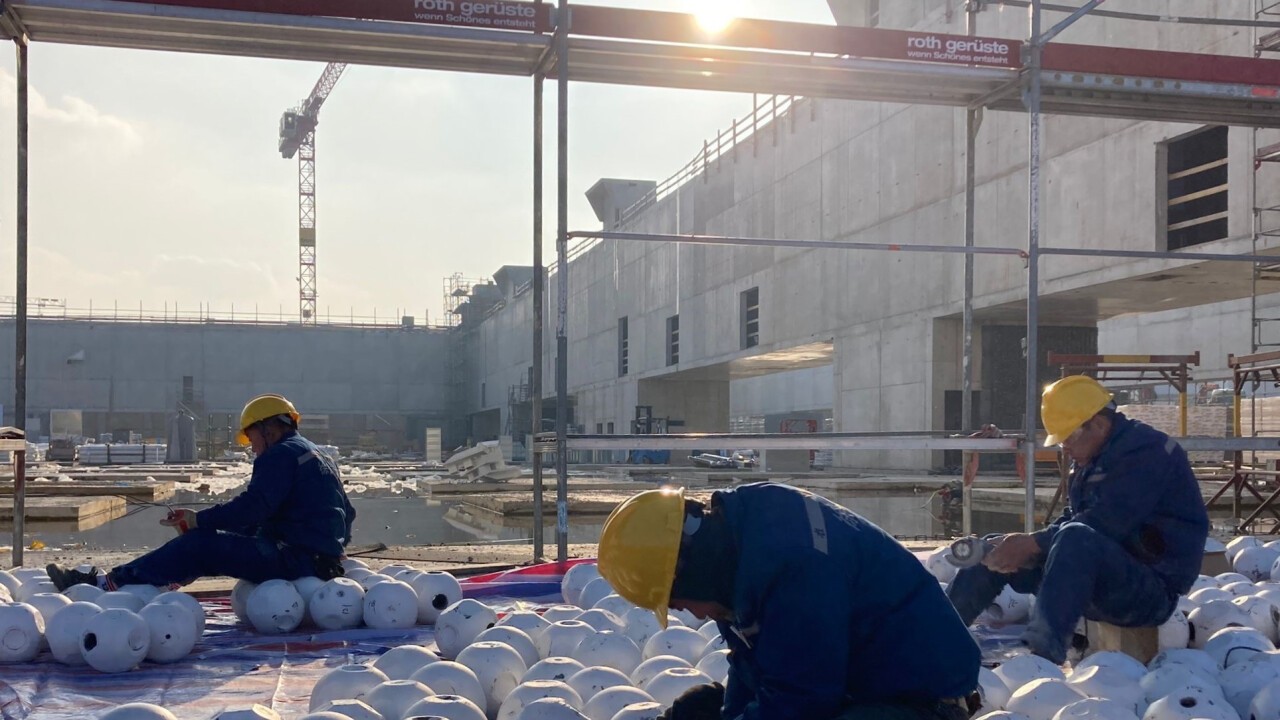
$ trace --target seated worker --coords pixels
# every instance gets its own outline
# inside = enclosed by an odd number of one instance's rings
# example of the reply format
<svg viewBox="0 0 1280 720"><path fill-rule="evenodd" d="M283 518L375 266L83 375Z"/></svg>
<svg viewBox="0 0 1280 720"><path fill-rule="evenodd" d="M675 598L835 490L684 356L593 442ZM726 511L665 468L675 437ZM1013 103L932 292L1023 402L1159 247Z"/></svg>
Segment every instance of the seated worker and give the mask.
<svg viewBox="0 0 1280 720"><path fill-rule="evenodd" d="M1042 394L1042 418L1048 434L1045 446L1059 445L1072 461L1067 503L1061 516L1046 528L1031 534L1015 533L993 538L995 546L978 565L959 571L947 591L965 624L972 623L1007 585L1022 593L1035 593L1038 599L1022 640L1032 652L1058 664L1064 663L1071 638L1081 617L1125 627L1159 626L1173 614L1178 596L1187 591L1199 574L1209 523L1199 487L1182 446L1163 433L1117 412L1110 393L1093 378L1073 375L1049 385Z"/></svg>
<svg viewBox="0 0 1280 720"><path fill-rule="evenodd" d="M95 584L106 589L132 584L179 586L207 576L228 576L257 583L276 578L290 580L311 575L327 580L344 574L340 563L356 514L344 491L336 464L296 431L300 416L288 399L278 395L261 395L247 402L242 412L238 440L241 445L251 445L255 456L251 478L243 492L227 502L197 512L184 508L174 509L160 524L176 528L180 534L160 547L105 574L83 572L50 564L46 571L60 591L78 583Z"/></svg>
<svg viewBox="0 0 1280 720"><path fill-rule="evenodd" d="M908 550L869 521L827 500L785 485L758 483L715 492L707 504L685 499L681 489L648 490L618 505L603 527L599 548L599 571L622 597L654 612L665 628L668 608L688 611L701 618L715 620L731 651L727 685L700 686L681 696L663 716L668 720L917 720L957 720L970 717L969 697L977 685L980 651L936 581Z"/></svg>

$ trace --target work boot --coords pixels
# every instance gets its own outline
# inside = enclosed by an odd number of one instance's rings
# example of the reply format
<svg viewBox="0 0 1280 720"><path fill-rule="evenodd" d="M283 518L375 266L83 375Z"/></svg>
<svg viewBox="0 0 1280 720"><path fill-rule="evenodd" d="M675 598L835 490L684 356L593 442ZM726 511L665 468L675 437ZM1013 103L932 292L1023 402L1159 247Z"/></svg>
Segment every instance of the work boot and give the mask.
<svg viewBox="0 0 1280 720"><path fill-rule="evenodd" d="M46 566L46 571L52 581L61 593L70 587L79 584L87 584L95 587L99 587L97 569L92 567L90 572L83 572L74 568L61 568L57 564L51 563Z"/></svg>

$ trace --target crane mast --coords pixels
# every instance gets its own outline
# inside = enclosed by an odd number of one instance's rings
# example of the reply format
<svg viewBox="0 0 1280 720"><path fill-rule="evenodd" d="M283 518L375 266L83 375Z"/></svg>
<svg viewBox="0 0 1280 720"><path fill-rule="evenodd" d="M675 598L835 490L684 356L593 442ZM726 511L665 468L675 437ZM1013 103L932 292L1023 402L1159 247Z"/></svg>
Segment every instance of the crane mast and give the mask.
<svg viewBox="0 0 1280 720"><path fill-rule="evenodd" d="M346 63L328 63L308 97L295 108L285 112L280 121L279 150L284 159L298 156L299 220L299 320L304 324L314 324L316 320L317 294L316 261L316 184L315 180L316 158L315 134L320 109L346 69Z"/></svg>

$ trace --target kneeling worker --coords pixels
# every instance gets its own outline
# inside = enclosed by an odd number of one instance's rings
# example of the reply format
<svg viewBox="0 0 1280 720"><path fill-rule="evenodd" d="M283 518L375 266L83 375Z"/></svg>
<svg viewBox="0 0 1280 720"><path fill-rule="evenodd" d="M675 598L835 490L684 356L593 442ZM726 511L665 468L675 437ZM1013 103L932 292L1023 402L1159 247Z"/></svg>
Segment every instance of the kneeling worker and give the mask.
<svg viewBox="0 0 1280 720"><path fill-rule="evenodd" d="M247 403L242 412L238 442L251 446L255 456L252 474L246 489L230 501L197 512L184 508L174 509L160 524L178 529L180 535L156 549L103 575L48 565L47 572L60 591L80 582L110 589L129 584L184 585L204 576L228 576L258 583L271 579L293 579L312 575L326 580L343 574L340 563L356 514L345 493L335 463L296 431L300 416L290 401L279 395L260 395Z"/></svg>
<svg viewBox="0 0 1280 720"><path fill-rule="evenodd" d="M1031 651L1059 665L1065 661L1069 643L1081 616L1123 627L1159 626L1175 611L1178 597L1189 589L1199 574L1209 522L1199 487L1182 446L1163 433L1117 412L1110 393L1090 376L1070 376L1047 386L1042 396L1042 418L1048 434L1045 446L1059 445L1073 462L1068 487L1068 502L1062 515L1046 528L1032 534L1016 533L993 538L995 546L978 565L960 571L947 590L963 621L971 624L1007 585L1020 593L1036 593L1037 601L1023 640Z"/></svg>
<svg viewBox="0 0 1280 720"><path fill-rule="evenodd" d="M909 551L867 520L822 498L788 486L760 482L714 493L708 504L685 499L682 490L652 490L635 495L616 508L604 525L599 548L599 571L622 597L654 612L665 628L670 607L716 622L731 651L727 686L701 686L680 697L664 716L669 720L867 720L872 718L954 720L971 716L966 700L977 685L979 650L935 580Z"/></svg>

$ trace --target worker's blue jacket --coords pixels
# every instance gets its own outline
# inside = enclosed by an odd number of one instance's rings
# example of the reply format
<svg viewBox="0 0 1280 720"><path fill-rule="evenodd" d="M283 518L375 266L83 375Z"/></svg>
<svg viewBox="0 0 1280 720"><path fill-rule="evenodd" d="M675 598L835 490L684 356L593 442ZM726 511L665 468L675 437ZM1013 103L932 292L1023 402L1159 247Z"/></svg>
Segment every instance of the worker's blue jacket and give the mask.
<svg viewBox="0 0 1280 720"><path fill-rule="evenodd" d="M344 546L350 541L355 512L344 491L336 464L312 443L296 433L290 433L255 459L251 478L246 489L230 501L200 511L196 517L198 527L216 530L246 531L270 539L296 549L330 557L342 556Z"/></svg>
<svg viewBox="0 0 1280 720"><path fill-rule="evenodd" d="M930 700L964 696L976 688L980 651L937 581L910 552L876 526L852 512L809 493L782 485L759 483L714 493L712 503L722 506L738 551L732 623L718 623L731 651L723 717L727 720L828 720L852 703L896 700Z"/></svg>
<svg viewBox="0 0 1280 720"><path fill-rule="evenodd" d="M1117 542L1138 560L1152 568L1164 581L1173 597L1188 591L1200 572L1209 523L1203 497L1184 450L1176 441L1154 428L1118 413L1114 414L1112 432L1095 459L1087 465L1073 465L1068 486L1068 503L1061 516L1046 528L1034 534L1042 551L1047 554L1058 531L1065 523L1082 523Z"/></svg>

